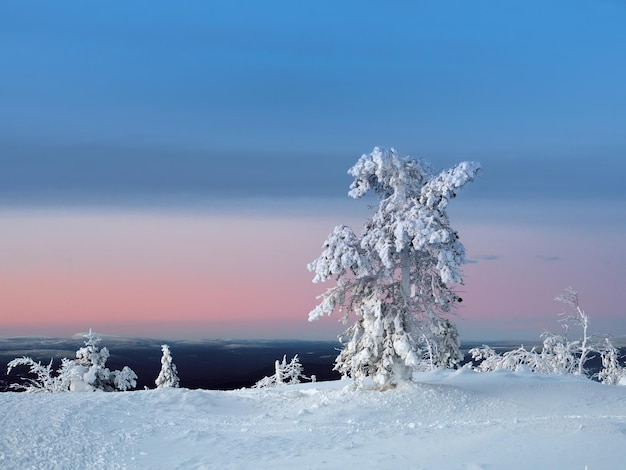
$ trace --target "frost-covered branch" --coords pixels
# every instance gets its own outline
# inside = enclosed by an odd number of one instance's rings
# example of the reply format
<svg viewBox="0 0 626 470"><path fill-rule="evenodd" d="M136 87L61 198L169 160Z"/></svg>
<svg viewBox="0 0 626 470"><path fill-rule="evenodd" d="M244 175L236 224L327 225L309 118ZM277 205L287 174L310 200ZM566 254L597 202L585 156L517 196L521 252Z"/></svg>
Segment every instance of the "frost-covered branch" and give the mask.
<svg viewBox="0 0 626 470"><path fill-rule="evenodd" d="M60 391L60 378L53 376L52 364L53 360L51 359L49 364L45 366L29 357L24 356L11 360L7 365L7 376L15 368L21 366L25 366L29 367L29 374L35 375L35 378L25 378L27 384L12 384L10 388L17 389L21 389L28 392L53 392Z"/></svg>

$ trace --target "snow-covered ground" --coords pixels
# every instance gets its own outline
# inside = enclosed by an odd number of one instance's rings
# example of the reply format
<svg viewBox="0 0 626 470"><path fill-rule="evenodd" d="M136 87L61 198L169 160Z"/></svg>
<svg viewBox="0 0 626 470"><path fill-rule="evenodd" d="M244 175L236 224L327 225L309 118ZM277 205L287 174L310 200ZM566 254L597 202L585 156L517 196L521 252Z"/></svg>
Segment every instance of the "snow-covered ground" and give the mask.
<svg viewBox="0 0 626 470"><path fill-rule="evenodd" d="M0 469L94 469L103 468L176 469L586 469L626 469L626 387L604 385L574 376L547 376L508 372L478 373L466 369L415 374L416 383L387 392L349 390L348 382L311 383L270 389L246 389L231 391L165 389L115 393L64 393L50 394L0 393Z"/></svg>

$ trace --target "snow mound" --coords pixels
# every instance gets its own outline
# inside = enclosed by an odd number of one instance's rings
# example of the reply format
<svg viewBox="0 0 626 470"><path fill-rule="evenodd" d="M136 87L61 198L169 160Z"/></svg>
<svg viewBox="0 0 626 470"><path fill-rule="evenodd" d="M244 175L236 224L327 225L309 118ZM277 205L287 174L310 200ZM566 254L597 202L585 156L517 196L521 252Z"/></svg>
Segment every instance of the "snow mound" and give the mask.
<svg viewBox="0 0 626 470"><path fill-rule="evenodd" d="M478 373L466 369L415 374L415 383L385 392L366 390L354 392L347 381L309 383L271 388L216 391L167 388L123 393L0 393L0 468L71 469L146 469L297 469L373 468L388 469L463 469L622 468L624 461L624 444L626 436L626 387L604 385L573 376L544 376L510 372Z"/></svg>

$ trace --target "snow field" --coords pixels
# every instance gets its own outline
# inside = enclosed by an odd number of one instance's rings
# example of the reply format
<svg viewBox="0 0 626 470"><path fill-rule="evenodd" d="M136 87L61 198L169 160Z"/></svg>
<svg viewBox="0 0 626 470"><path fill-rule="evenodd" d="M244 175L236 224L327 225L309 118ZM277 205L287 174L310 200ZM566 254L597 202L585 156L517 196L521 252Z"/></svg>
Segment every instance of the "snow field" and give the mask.
<svg viewBox="0 0 626 470"><path fill-rule="evenodd" d="M580 377L531 375L507 372L479 373L464 369L414 374L416 383L384 392L368 390L353 392L346 381L309 383L272 388L225 391L167 389L114 393L0 393L0 469L144 469L343 469L348 468L371 469L623 469L626 461L626 387L602 385Z"/></svg>

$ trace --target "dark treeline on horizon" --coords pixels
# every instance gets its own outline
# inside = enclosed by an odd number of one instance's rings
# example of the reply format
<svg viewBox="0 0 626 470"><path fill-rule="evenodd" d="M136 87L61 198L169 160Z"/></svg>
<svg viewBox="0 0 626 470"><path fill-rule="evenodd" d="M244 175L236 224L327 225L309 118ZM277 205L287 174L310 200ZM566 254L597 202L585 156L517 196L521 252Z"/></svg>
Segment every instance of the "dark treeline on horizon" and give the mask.
<svg viewBox="0 0 626 470"><path fill-rule="evenodd" d="M338 380L340 375L332 370L340 345L337 341L245 340L212 340L208 341L168 341L179 375L181 387L192 389L227 390L250 387L263 377L274 374L274 362L286 355L289 361L296 353L304 367L304 374L308 376L315 375L318 381ZM27 372L27 368L17 368L7 375L6 364L16 357L27 356L46 365L54 358L53 369L57 370L63 357L74 358L76 350L83 346L81 339L33 338L0 338L0 391L7 391L12 383L21 383ZM105 337L99 346L109 348L110 356L106 365L110 370L119 370L126 366L132 368L138 376L136 389L155 388L155 380L161 368L161 340L113 338ZM500 353L517 348L520 342L487 342ZM601 366L599 358L592 358L586 365L595 373ZM480 342L462 343L462 349L465 354L468 349L484 344ZM626 348L621 348L621 353L626 355Z"/></svg>
<svg viewBox="0 0 626 470"><path fill-rule="evenodd" d="M340 375L332 370L339 343L335 341L241 340L216 340L212 341L167 341L172 353L173 361L177 367L181 387L221 390L229 390L252 386L263 377L274 374L274 363L285 355L289 361L297 353L306 376L314 375L321 381L340 379ZM53 369L57 369L63 357L74 358L76 350L82 347L82 340L45 338L12 338L0 340L0 391L7 391L10 384L21 382L21 377L26 375L27 367L13 369L10 375L6 375L6 364L16 357L27 356L46 365L54 358ZM110 370L119 370L128 365L138 376L136 389L155 388L155 380L161 368L161 340L112 338L104 337L99 346L108 348L110 355L106 365Z"/></svg>

